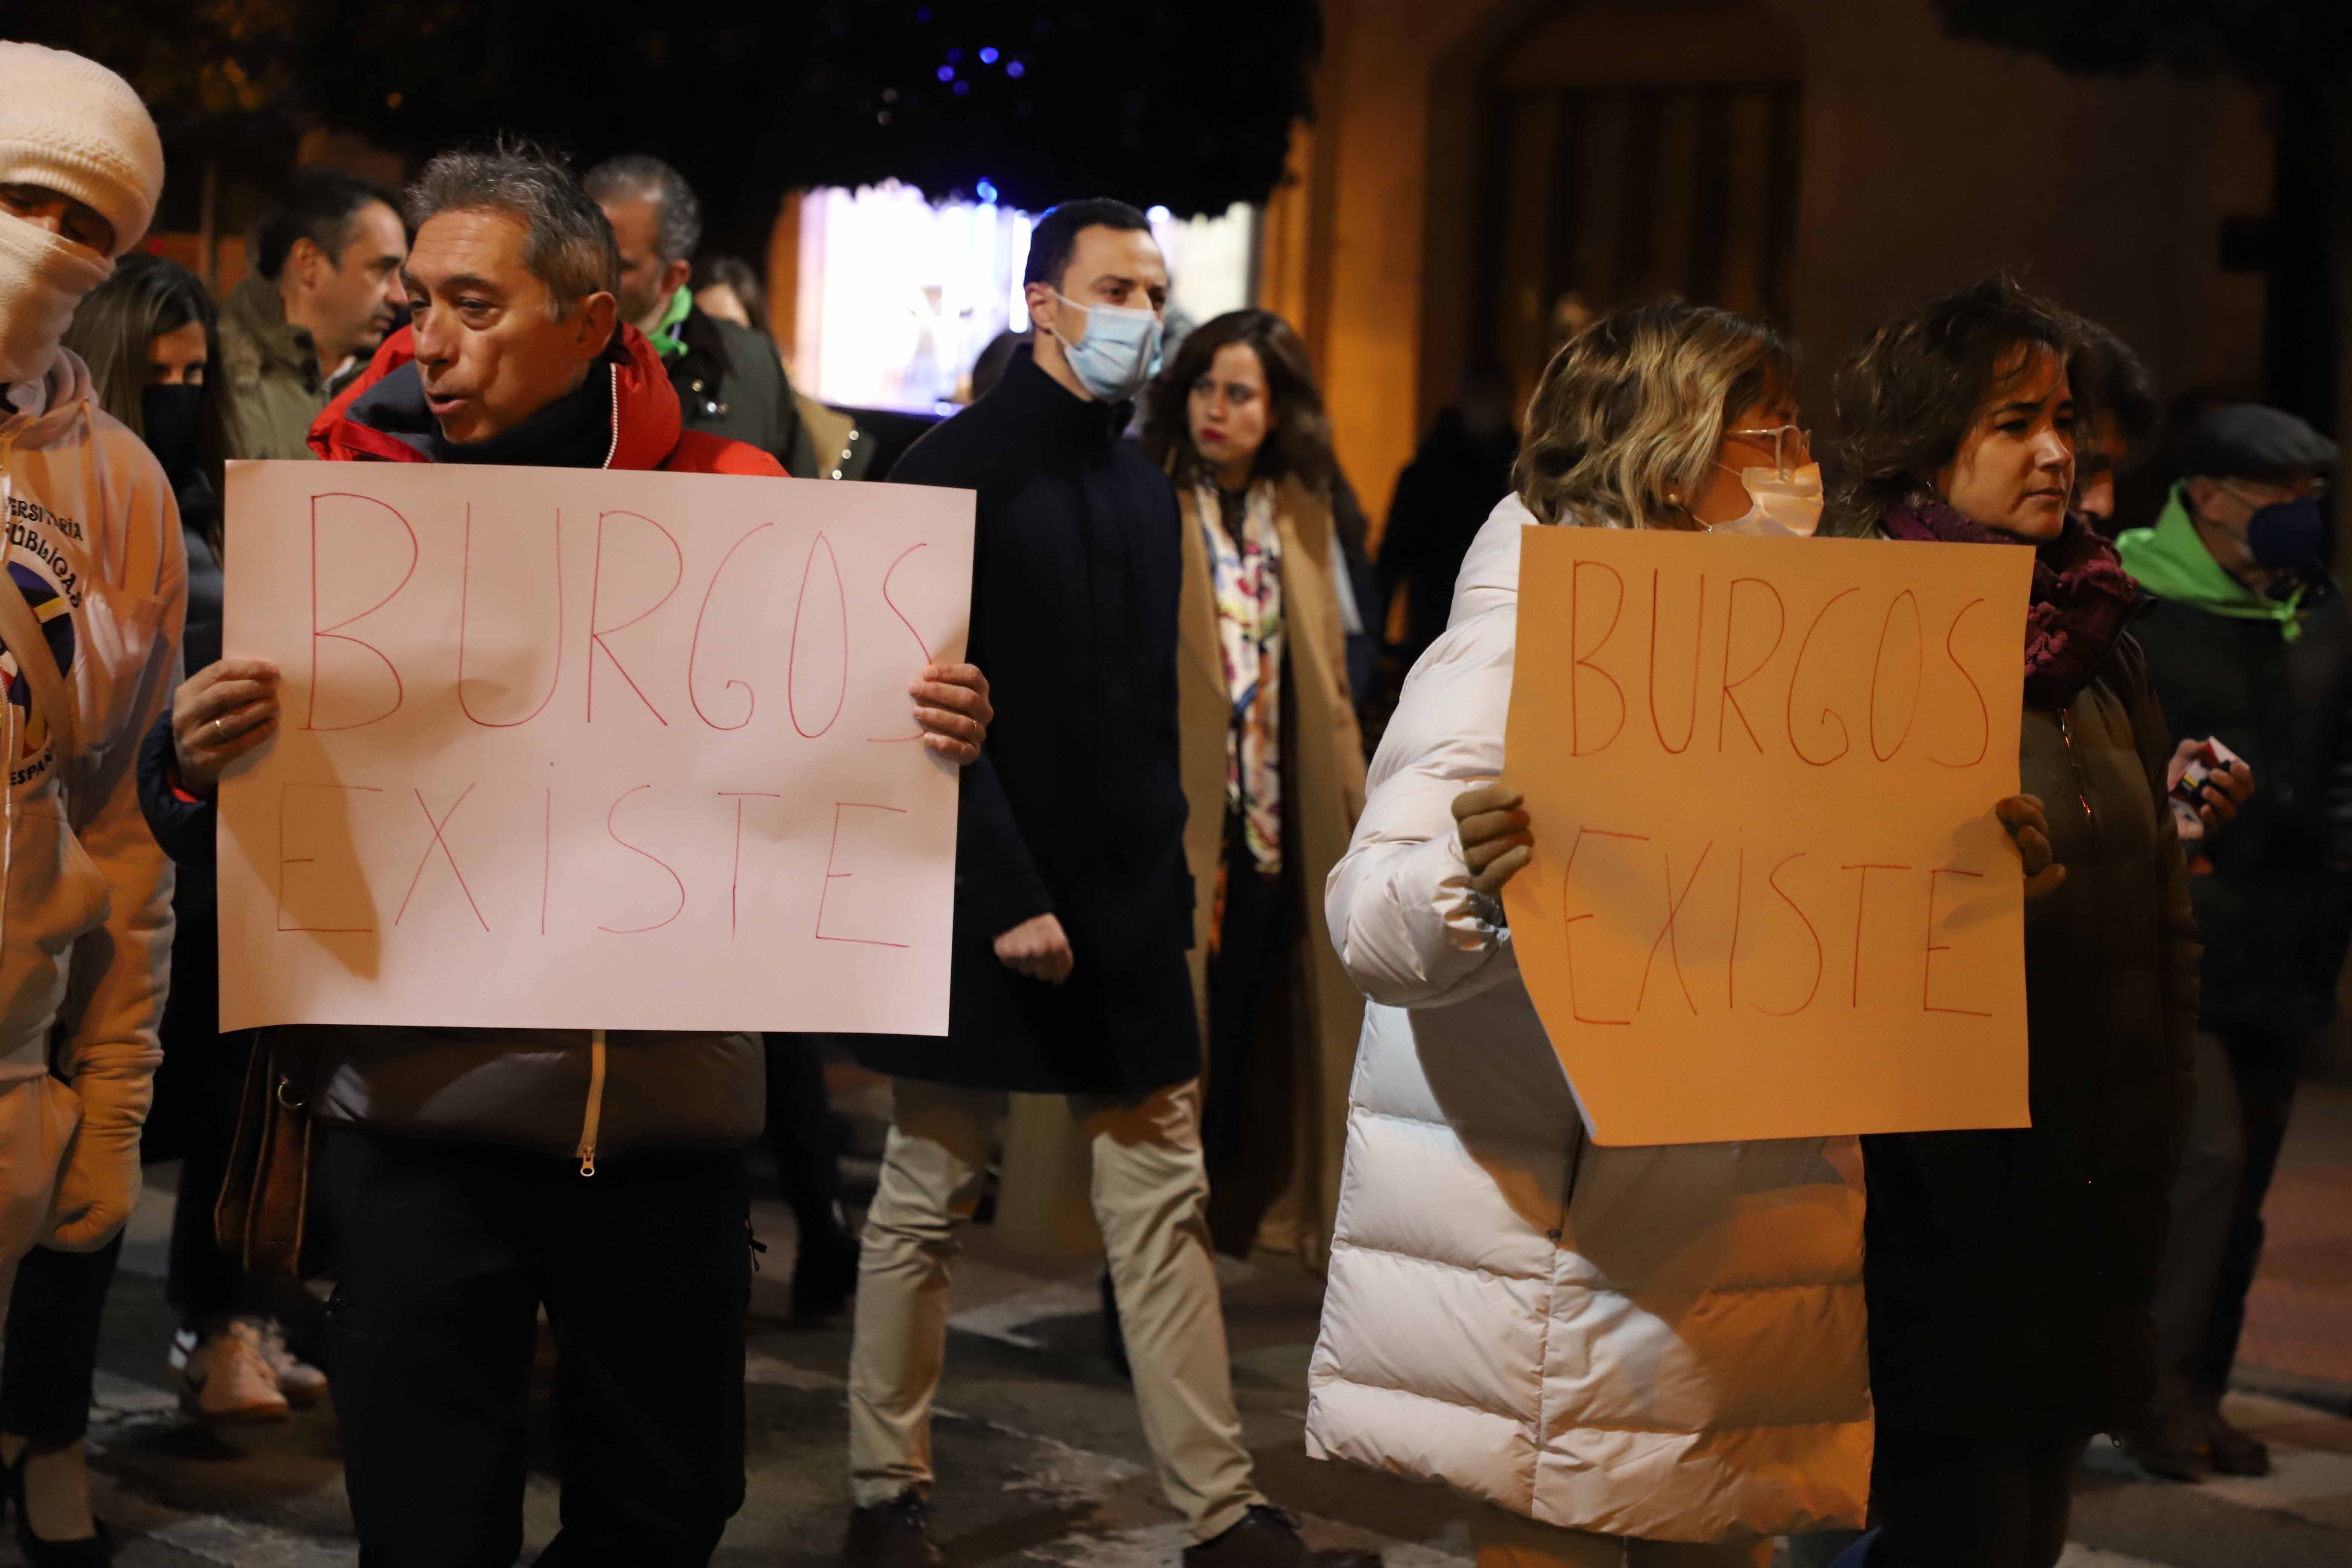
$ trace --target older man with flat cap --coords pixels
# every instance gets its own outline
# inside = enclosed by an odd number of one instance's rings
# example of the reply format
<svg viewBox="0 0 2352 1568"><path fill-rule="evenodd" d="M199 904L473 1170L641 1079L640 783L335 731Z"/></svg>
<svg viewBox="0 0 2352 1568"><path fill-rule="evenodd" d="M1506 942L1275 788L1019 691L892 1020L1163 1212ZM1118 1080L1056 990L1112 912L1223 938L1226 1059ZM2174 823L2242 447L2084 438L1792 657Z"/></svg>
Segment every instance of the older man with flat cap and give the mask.
<svg viewBox="0 0 2352 1568"><path fill-rule="evenodd" d="M2262 1211L2291 1110L2300 1060L2312 1034L2329 1018L2352 925L2352 618L2328 570L2330 533L2321 500L2338 447L2297 416L2249 404L2215 410L2193 427L2181 456L2181 479L2155 525L2120 535L2121 556L2154 603L2136 629L2174 736L2213 737L2250 764L2262 784L2192 866L2191 893L2204 942L2196 1113L2173 1192L2173 1214L2156 1308L2167 1383L2159 1407L2125 1439L2147 1468L2181 1479L2267 1471L2264 1445L2233 1428L2220 1414L2263 1241Z"/></svg>

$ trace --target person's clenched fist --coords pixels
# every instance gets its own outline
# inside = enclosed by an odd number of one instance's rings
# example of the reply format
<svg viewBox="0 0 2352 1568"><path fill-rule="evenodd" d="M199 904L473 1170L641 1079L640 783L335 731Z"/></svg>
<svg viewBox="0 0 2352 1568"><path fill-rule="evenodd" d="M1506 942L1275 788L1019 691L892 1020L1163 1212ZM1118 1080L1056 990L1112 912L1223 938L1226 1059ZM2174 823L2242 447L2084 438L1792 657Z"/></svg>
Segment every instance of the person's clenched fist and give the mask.
<svg viewBox="0 0 2352 1568"><path fill-rule="evenodd" d="M1531 859L1532 841L1529 815L1523 809L1523 795L1493 782L1471 786L1454 798L1452 807L1465 864L1472 873L1472 888L1487 897L1498 897L1502 887Z"/></svg>

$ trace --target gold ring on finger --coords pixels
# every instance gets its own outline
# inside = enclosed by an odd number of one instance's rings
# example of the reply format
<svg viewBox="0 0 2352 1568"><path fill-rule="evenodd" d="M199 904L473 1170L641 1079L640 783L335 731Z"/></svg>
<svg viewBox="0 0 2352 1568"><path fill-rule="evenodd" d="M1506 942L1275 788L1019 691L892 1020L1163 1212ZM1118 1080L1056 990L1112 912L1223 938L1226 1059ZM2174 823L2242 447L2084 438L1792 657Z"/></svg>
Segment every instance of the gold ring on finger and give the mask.
<svg viewBox="0 0 2352 1568"><path fill-rule="evenodd" d="M228 738L219 719L215 718L212 722L212 728L215 731L216 742L225 744Z"/></svg>

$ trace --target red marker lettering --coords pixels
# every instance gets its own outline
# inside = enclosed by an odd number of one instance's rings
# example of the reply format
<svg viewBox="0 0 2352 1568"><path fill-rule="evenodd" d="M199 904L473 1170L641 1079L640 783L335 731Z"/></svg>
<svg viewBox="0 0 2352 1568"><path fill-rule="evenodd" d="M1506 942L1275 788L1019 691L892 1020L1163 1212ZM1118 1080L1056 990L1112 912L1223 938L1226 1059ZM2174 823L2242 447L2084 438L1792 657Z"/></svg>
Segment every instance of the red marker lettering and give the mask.
<svg viewBox="0 0 2352 1568"><path fill-rule="evenodd" d="M1818 929L1806 912L1779 882L1780 872L1795 860L1805 858L1802 852L1788 856L1775 865L1768 876L1768 886L1789 908L1804 926L1814 948L1815 972L1805 995L1795 1006L1786 1010L1758 1008L1769 1016L1780 1017L1791 1016L1810 1007L1818 993L1824 971L1825 954Z"/></svg>
<svg viewBox="0 0 2352 1568"><path fill-rule="evenodd" d="M1663 944L1668 947L1672 966L1691 1013L1696 1016L1697 1010L1679 965L1678 941L1676 935L1676 921L1680 910L1695 885L1713 845L1705 846L1679 897L1674 892L1670 853L1664 856L1665 882L1668 903L1664 923L1649 952L1633 1010L1640 1011L1646 994L1647 982L1659 948Z"/></svg>
<svg viewBox="0 0 2352 1568"><path fill-rule="evenodd" d="M1572 945L1572 926L1579 921L1595 918L1591 911L1564 918L1562 939L1572 1016L1580 1023L1629 1026L1631 1018L1603 1018L1586 1016L1581 1011L1577 991ZM1580 827L1572 842L1561 879L1561 905L1563 911L1568 908L1568 888L1582 840L1586 837L1603 837L1633 842L1649 842L1647 836L1606 831Z"/></svg>
<svg viewBox="0 0 2352 1568"><path fill-rule="evenodd" d="M788 660L788 708L796 731L805 738L817 738L826 733L837 721L845 703L848 655L848 621L845 595L836 554L825 535L820 531L810 547L796 603ZM813 730L803 724L797 703L797 677L802 642L802 625L810 582L819 548L824 550L835 587L841 617L840 675L834 708L823 724Z"/></svg>
<svg viewBox="0 0 2352 1568"><path fill-rule="evenodd" d="M278 877L276 930L279 931L304 931L347 934L374 931L375 927L289 926L285 922L285 868L291 865L316 863L313 857L289 858L285 853L285 815L288 796L296 789L321 789L360 793L383 793L376 787L297 782L281 784L278 816Z"/></svg>
<svg viewBox="0 0 2352 1568"><path fill-rule="evenodd" d="M340 492L313 496L311 502L311 595L310 679L305 729L324 731L353 730L382 721L399 710L404 700L404 684L394 661L374 645L341 632L387 606L407 586L421 559L421 550L414 529L398 510L371 497ZM319 502L327 500L352 500L379 508L401 525L410 548L411 559L397 585L366 609L327 626L320 626L319 589L320 573L319 531ZM320 725L316 720L319 689L319 644L325 641L342 642L362 649L381 662L394 681L394 695L390 706L376 715L347 724Z"/></svg>
<svg viewBox="0 0 2352 1568"><path fill-rule="evenodd" d="M420 790L413 791L428 825L430 839L422 855L395 918L395 926L401 923L426 864L436 848L440 849L482 930L487 932L489 929L445 837L446 825L475 786L470 783L440 819L435 819Z"/></svg>
<svg viewBox="0 0 2352 1568"><path fill-rule="evenodd" d="M1936 953L1950 950L1948 945L1935 942L1937 878L1947 875L1982 880L1982 874L1953 868L1932 868L1929 874L1927 921L1923 968L1922 1011L1988 1018L1993 1014L1978 1010L1934 1005L1930 1000L1933 958Z"/></svg>
<svg viewBox="0 0 2352 1568"><path fill-rule="evenodd" d="M501 721L484 719L473 711L466 697L466 671L470 583L471 502L467 505L461 564L461 603L456 694L464 717L479 726L498 728L517 727L536 719L549 706L560 686L562 668L564 611L560 510L556 515L552 550L556 614L556 628L554 643L554 671L546 697L530 712L517 720Z"/></svg>
<svg viewBox="0 0 2352 1568"><path fill-rule="evenodd" d="M1924 654L1920 612L1916 595L1906 588L1891 600L1885 618L1873 667L1869 714L1870 737L1873 754L1881 763L1892 760L1906 741L1916 718L1918 699L1924 679ZM1890 745L1882 750L1879 743L1879 695L1888 634L1897 607L1907 601L1911 607L1914 677L1910 696L1905 713L1903 730Z"/></svg>
<svg viewBox="0 0 2352 1568"><path fill-rule="evenodd" d="M744 799L750 797L777 799L781 795L772 792L719 791L719 797L735 799L735 826L733 848L730 865L730 932L731 941L739 929L740 869Z"/></svg>
<svg viewBox="0 0 2352 1568"><path fill-rule="evenodd" d="M1865 910L1868 876L1872 870L1902 871L1913 868L1906 865L1883 864L1843 865L1841 869L1859 872L1852 988L1850 1005L1858 1007L1859 979L1864 937L1866 929Z"/></svg>
<svg viewBox="0 0 2352 1568"><path fill-rule="evenodd" d="M593 693L597 652L602 652L656 720L667 727L666 720L604 638L633 626L660 610L681 584L683 574L683 552L676 538L657 521L630 511L612 511L599 514L592 583L586 705L587 721L593 721ZM674 579L650 606L629 619L601 628L597 624L602 585L601 571L606 521L614 517L626 517L644 523L659 533L674 553Z"/></svg>
<svg viewBox="0 0 2352 1568"><path fill-rule="evenodd" d="M1724 660L1719 686L1717 751L1722 752L1727 721L1734 713L1740 718L1743 729L1759 755L1764 750L1735 693L1736 689L1760 675L1773 658L1786 633L1786 607L1777 588L1764 579L1740 578L1733 580L1727 596ZM1745 584L1759 588L1770 595L1777 618L1770 645L1751 668L1735 680L1729 671L1736 630L1738 593Z"/></svg>
<svg viewBox="0 0 2352 1568"><path fill-rule="evenodd" d="M730 679L725 683L725 689L742 689L746 697L746 710L743 719L733 724L721 724L711 719L702 708L694 690L694 670L704 623L709 612L711 598L735 553L755 534L773 524L761 521L737 540L722 558L713 574L698 614L688 660L687 683L689 700L698 716L710 728L725 731L738 730L748 725L756 710L756 693L747 682Z"/></svg>
<svg viewBox="0 0 2352 1568"><path fill-rule="evenodd" d="M1661 747L1669 753L1678 755L1686 751L1695 734L1696 700L1700 680L1699 671L1707 582L1703 574L1699 578L1698 601L1693 622L1693 657L1689 708L1683 742L1678 746L1666 741L1657 710L1658 661L1657 651L1660 608L1659 573L1654 569L1650 637L1649 704L1654 729Z"/></svg>
<svg viewBox="0 0 2352 1568"><path fill-rule="evenodd" d="M1973 767L1983 762L1990 749L1990 715L1981 689L1958 658L1954 644L1960 622L1970 609L1986 601L1979 598L1969 601L1956 614L1948 632L1945 647L1948 658L1955 670L1967 684L1979 709L1981 729L1979 749L1974 756L1964 761L1951 762L1939 757L1931 759L1940 765L1962 769Z"/></svg>
<svg viewBox="0 0 2352 1568"><path fill-rule="evenodd" d="M1850 748L1850 738L1843 718L1826 706L1822 710L1821 722L1835 722L1839 736L1839 751L1818 758L1806 752L1796 736L1794 712L1799 684L1812 636L1840 601L1859 592L1856 588L1847 588L1832 596L1817 615L1801 644L1796 664L1792 668L1785 717L1788 736L1792 749L1801 760L1811 765L1823 766L1843 757Z"/></svg>
<svg viewBox="0 0 2352 1568"><path fill-rule="evenodd" d="M834 826L814 931L816 940L836 942L904 949L911 945L905 942L830 934L824 928L825 904L832 880L847 879L855 873L835 870L842 812L846 809L874 810L901 815L907 814L903 808L864 803L836 802Z"/></svg>
<svg viewBox="0 0 2352 1568"><path fill-rule="evenodd" d="M662 928L675 921L686 905L686 891L682 879L672 867L646 850L622 838L614 825L614 819L621 805L640 790L650 790L651 784L640 784L624 792L614 803L607 815L607 833L613 842L657 866L669 877L676 888L677 901L673 910L660 921L635 928L616 928L602 925L597 929L612 934L639 934Z"/></svg>

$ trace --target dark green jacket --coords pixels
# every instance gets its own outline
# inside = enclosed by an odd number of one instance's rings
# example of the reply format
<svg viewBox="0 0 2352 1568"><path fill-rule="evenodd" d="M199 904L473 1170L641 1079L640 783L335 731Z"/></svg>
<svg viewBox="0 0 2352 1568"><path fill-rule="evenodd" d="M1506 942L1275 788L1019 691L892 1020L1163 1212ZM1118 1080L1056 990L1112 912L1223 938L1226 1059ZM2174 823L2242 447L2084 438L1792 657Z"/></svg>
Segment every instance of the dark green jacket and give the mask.
<svg viewBox="0 0 2352 1568"><path fill-rule="evenodd" d="M1864 1137L1868 1197L1865 1269L1874 1402L1883 1428L2010 1440L2076 1436L2116 1427L2147 1401L2156 1374L2151 1302L2168 1223L2168 1189L2192 1095L2199 952L2181 849L2163 784L2171 745L2147 678L2146 655L2127 634L2064 712L2026 707L2020 746L2022 789L2045 802L2053 849L2068 872L2063 887L2025 907L2031 1128Z"/></svg>
<svg viewBox="0 0 2352 1568"><path fill-rule="evenodd" d="M746 442L773 455L792 477L808 479L861 479L870 460L872 445L851 419L795 393L771 340L757 331L710 316L696 306L677 328L686 351L665 356L665 363L681 403L686 427Z"/></svg>
<svg viewBox="0 0 2352 1568"><path fill-rule="evenodd" d="M2205 944L2201 1017L2216 1032L2302 1038L2330 1018L2352 918L2352 616L2333 588L2306 589L2290 606L2255 594L2227 575L2208 552L2176 495L2155 527L2125 533L2118 548L2153 602L2136 631L2147 651L2152 680L2175 739L2217 737L2252 767L2257 791L2205 850L2213 874L2192 879L2190 888Z"/></svg>

